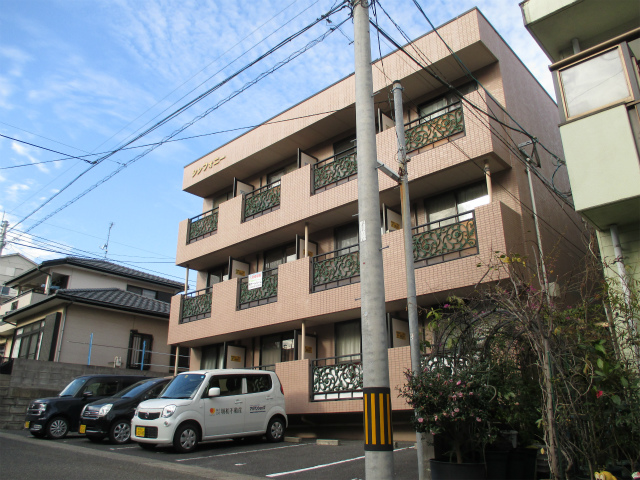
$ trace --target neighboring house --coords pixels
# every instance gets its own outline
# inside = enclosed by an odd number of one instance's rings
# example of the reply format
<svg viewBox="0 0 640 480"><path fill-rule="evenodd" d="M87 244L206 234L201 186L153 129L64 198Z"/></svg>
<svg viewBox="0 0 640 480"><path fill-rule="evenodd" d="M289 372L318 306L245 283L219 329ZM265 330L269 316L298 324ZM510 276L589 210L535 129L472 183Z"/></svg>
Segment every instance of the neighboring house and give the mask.
<svg viewBox="0 0 640 480"><path fill-rule="evenodd" d="M15 277L20 275L25 271L35 267L37 264L26 257L18 253L14 254L0 255L0 304L17 295L17 290L5 285Z"/></svg>
<svg viewBox="0 0 640 480"><path fill-rule="evenodd" d="M172 296L183 290L183 284L105 261L68 257L44 262L11 280L8 284L20 292L17 296L0 305L0 341L5 347L5 357L22 358L77 364L131 368L169 372L174 364L171 347L167 345L169 307Z"/></svg>
<svg viewBox="0 0 640 480"><path fill-rule="evenodd" d="M252 367L275 369L283 384L289 414L351 413L362 419L361 342L360 295L354 78L352 74L185 167L182 189L203 199L202 213L180 223L176 264L198 271L196 291L172 299L168 343L191 348L191 368ZM485 113L489 107L502 122L510 122L496 102L506 107L519 123L553 152L563 154L556 123L557 106L477 8L438 28L439 33L491 93L492 98L463 71L433 31L414 41L408 51L420 50L436 70L456 86L464 102L397 51L373 63L374 97L378 111L377 158L396 169L397 143L390 101L392 80L403 82L405 132L408 140L411 203L418 302L424 309L445 301L448 295L469 293L478 284L496 280L498 274L477 266L495 261L496 252L538 254L529 185L523 160L504 144L527 139L501 127ZM381 173L379 177L390 378L394 410L409 411L406 402L396 396L410 362L403 241L398 184ZM555 250L559 257L550 281L581 258L574 245L581 245L578 215L563 211L557 198L535 177L533 183L544 252ZM551 157L542 152L540 173L550 179L555 170ZM559 171L554 180L559 189L568 190L566 175ZM256 284L247 275L262 272Z"/></svg>
<svg viewBox="0 0 640 480"><path fill-rule="evenodd" d="M618 0L611 2L596 0L566 0L554 2L546 0L528 0L521 3L525 26L552 62L551 69L557 97L560 123L559 127L576 210L596 228L605 274L616 281L640 280L640 74L638 63L640 56L640 5L637 0Z"/></svg>

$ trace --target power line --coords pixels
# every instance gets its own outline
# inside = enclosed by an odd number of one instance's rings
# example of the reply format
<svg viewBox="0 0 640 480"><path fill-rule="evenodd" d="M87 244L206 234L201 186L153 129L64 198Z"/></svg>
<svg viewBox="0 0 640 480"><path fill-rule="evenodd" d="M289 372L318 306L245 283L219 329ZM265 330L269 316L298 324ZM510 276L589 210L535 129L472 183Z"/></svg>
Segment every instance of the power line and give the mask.
<svg viewBox="0 0 640 480"><path fill-rule="evenodd" d="M70 159L78 159L84 161L88 163L92 163L91 162L85 159L78 156L74 156L70 155L54 150L44 147L27 142L1 134L0 133L0 137L2 137L21 143L35 147L55 153L66 156Z"/></svg>
<svg viewBox="0 0 640 480"><path fill-rule="evenodd" d="M81 177L104 160L145 135L149 133L203 99L254 65L260 62L310 29L318 23L346 7L345 2L339 5L284 40L216 85L194 99L124 145L97 160L89 167L38 207L14 225L13 229L46 205ZM226 98L196 117L168 136L162 141L125 163L81 194L77 196L27 229L29 231L45 221L114 176L128 166L138 160L186 129L238 95L302 54L314 46L321 42L338 27L332 27L328 31L288 57L263 73ZM339 26L345 23L346 18Z"/></svg>

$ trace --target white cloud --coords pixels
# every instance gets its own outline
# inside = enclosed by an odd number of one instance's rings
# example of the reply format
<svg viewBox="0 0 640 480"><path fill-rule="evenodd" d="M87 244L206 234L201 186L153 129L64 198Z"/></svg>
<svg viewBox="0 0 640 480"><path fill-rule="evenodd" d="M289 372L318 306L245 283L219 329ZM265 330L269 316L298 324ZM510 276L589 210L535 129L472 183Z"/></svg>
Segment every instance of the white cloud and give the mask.
<svg viewBox="0 0 640 480"><path fill-rule="evenodd" d="M8 187L5 191L6 198L12 202L17 201L21 192L30 190L29 185L25 184L16 184L14 183Z"/></svg>
<svg viewBox="0 0 640 480"><path fill-rule="evenodd" d="M11 109L14 107L9 103L9 98L12 94L14 90L14 86L8 78L0 76L0 108Z"/></svg>
<svg viewBox="0 0 640 480"><path fill-rule="evenodd" d="M11 145L11 149L16 153L21 156L26 158L32 163L36 164L36 166L40 171L44 173L48 173L49 171L45 165L38 163L39 161L38 159L32 156L29 152L29 148L21 144L14 141Z"/></svg>

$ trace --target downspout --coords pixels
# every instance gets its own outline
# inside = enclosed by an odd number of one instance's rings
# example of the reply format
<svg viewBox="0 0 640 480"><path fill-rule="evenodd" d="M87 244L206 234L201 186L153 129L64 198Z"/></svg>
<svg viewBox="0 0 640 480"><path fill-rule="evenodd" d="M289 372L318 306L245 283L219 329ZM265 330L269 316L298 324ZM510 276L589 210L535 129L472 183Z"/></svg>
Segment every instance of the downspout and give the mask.
<svg viewBox="0 0 640 480"><path fill-rule="evenodd" d="M610 231L618 272L622 286L625 303L630 312L633 308L630 288L629 287L629 281L625 267L623 254L617 224L610 225ZM632 315L630 315L628 320L630 329L633 333L638 332L638 327L636 322Z"/></svg>
<svg viewBox="0 0 640 480"><path fill-rule="evenodd" d="M67 312L68 306L74 302L70 302L72 303L66 305L63 310L62 317L62 322L59 336L58 337L58 346L54 360L54 362L59 362L61 352L63 336L66 322Z"/></svg>

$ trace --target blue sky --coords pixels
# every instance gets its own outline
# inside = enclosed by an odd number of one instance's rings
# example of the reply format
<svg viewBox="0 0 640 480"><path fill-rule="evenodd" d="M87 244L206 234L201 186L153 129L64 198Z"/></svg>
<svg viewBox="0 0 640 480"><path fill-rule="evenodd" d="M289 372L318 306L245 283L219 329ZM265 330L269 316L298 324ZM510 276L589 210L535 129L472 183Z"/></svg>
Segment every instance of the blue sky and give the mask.
<svg viewBox="0 0 640 480"><path fill-rule="evenodd" d="M243 132L241 128L259 124L354 71L351 21L319 44L182 132L178 138L236 129L240 130L165 144L143 157L131 162L144 148L121 151L90 169L65 190L65 186L92 165L85 161L66 157L110 151L177 108L185 104L329 10L336 2L332 0L208 0L0 0L0 135L61 152L56 153L0 136L0 215L10 222L9 244L2 254L19 252L38 262L64 255L39 248L103 258L109 225L113 221L107 259L182 281L185 270L174 265L179 221L200 214L203 200L181 191L183 167ZM523 26L517 0L472 1L418 0L433 23L439 25L477 5L546 89L552 92L548 61ZM255 66L163 126L136 142L132 147L161 140L327 30L328 24L323 21L294 42ZM381 0L381 5L412 39L431 29L410 0ZM378 12L380 23L402 44L400 33ZM347 17L346 9L331 18L334 25ZM50 215L99 183L97 187L57 213ZM381 50L385 55L391 48L382 42ZM378 52L377 38L372 39L373 51Z"/></svg>

